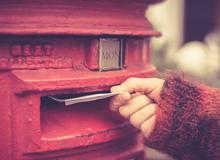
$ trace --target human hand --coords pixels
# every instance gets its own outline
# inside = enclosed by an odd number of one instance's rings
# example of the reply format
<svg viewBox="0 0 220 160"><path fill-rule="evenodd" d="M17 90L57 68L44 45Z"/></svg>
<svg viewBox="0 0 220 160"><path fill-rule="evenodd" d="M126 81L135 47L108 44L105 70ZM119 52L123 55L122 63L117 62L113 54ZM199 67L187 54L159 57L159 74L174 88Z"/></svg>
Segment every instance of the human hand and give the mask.
<svg viewBox="0 0 220 160"><path fill-rule="evenodd" d="M122 83L121 85L115 86L111 88L111 92L115 93L116 92L121 92L120 94L113 97L110 102L110 109L113 111L118 111L120 114L122 116L129 119L131 124L142 131L145 137L148 137L153 130L155 126L156 120L156 111L157 109L161 91L164 84L164 80L157 78L129 78L129 79Z"/></svg>

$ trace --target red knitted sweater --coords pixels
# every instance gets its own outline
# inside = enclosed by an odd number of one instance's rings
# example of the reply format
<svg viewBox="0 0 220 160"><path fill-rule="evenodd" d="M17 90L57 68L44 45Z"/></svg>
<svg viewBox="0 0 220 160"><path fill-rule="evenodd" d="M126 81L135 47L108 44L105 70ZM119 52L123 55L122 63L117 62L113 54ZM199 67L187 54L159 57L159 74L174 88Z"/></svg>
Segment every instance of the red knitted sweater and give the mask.
<svg viewBox="0 0 220 160"><path fill-rule="evenodd" d="M160 98L156 127L150 137L146 141L147 145L153 148L155 148L171 155L178 160L220 160L220 89L213 88L200 84L196 84L183 79L177 76L172 76L166 79Z"/></svg>

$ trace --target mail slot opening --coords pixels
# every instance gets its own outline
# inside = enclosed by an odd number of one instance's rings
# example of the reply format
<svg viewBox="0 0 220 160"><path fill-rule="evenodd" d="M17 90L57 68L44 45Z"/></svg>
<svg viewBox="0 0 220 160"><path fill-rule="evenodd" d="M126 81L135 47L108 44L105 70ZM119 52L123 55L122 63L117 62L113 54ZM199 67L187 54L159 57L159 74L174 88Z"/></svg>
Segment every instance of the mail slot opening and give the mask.
<svg viewBox="0 0 220 160"><path fill-rule="evenodd" d="M91 95L102 94L109 93L109 91L98 91L94 92L88 92L82 93L66 94L54 94L50 96L42 96L41 99L42 103L47 103L49 99L51 100L52 98L50 97L54 97L60 99L68 99L81 97Z"/></svg>
<svg viewBox="0 0 220 160"><path fill-rule="evenodd" d="M96 135L104 132L108 132L111 130L116 130L122 128L126 126L126 122L120 117L114 113L109 110L108 105L109 99L105 99L88 102L75 104L73 105L67 106L63 103L58 102L54 100L47 96L40 97L41 104L40 109L41 126L42 138L45 140L53 140L75 138L81 138ZM87 95L86 92L82 94L57 94L59 95L53 94L57 97L62 98L70 98L78 96ZM103 93L102 91L97 93Z"/></svg>

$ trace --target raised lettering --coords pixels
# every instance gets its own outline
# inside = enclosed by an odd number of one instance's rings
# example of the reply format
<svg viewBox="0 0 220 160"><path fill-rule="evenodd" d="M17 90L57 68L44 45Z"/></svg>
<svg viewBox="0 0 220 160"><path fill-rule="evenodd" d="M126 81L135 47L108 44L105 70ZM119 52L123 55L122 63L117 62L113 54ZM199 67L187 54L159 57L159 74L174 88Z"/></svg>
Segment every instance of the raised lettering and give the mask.
<svg viewBox="0 0 220 160"><path fill-rule="evenodd" d="M29 44L16 44L11 46L11 55L16 57L21 56L27 56L25 57L34 56L51 56L52 52L51 54L52 46L49 44L31 44L33 45Z"/></svg>
<svg viewBox="0 0 220 160"><path fill-rule="evenodd" d="M103 51L102 54L103 60L118 60L119 56L119 53L116 51Z"/></svg>
<svg viewBox="0 0 220 160"><path fill-rule="evenodd" d="M43 51L45 56L51 56L52 50L52 46L48 44L47 44L43 46Z"/></svg>
<svg viewBox="0 0 220 160"><path fill-rule="evenodd" d="M0 58L0 68L5 69L7 69L9 67L10 63L8 59L6 58Z"/></svg>
<svg viewBox="0 0 220 160"><path fill-rule="evenodd" d="M31 45L27 44L28 45L23 45L23 55L26 56L31 56L33 53L33 49Z"/></svg>
<svg viewBox="0 0 220 160"><path fill-rule="evenodd" d="M42 56L43 54L43 52L42 45L35 45L34 48L34 54L32 55L37 56Z"/></svg>
<svg viewBox="0 0 220 160"><path fill-rule="evenodd" d="M16 57L17 56L22 56L22 45L12 45L11 48L11 55Z"/></svg>

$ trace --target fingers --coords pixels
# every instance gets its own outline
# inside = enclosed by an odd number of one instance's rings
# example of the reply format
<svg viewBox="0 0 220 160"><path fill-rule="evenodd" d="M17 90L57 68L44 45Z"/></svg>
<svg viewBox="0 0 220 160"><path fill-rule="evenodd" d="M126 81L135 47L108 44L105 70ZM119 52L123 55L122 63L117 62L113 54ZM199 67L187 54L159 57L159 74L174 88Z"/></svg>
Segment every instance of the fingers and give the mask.
<svg viewBox="0 0 220 160"><path fill-rule="evenodd" d="M142 94L141 92L136 92L138 93L131 94L127 92L124 92L120 94L115 96L112 98L111 99L109 105L110 103L110 109L113 111L118 111L119 107L120 107L128 102L129 100Z"/></svg>
<svg viewBox="0 0 220 160"><path fill-rule="evenodd" d="M152 132L156 124L156 115L153 116L149 119L146 121L145 120L143 124L142 122L141 128L140 128L142 132L146 138L149 137L149 136Z"/></svg>
<svg viewBox="0 0 220 160"><path fill-rule="evenodd" d="M140 128L142 124L143 123L147 120L149 119L156 114L157 106L158 108L157 104L150 104L146 106L141 109L130 116L130 123L135 127L139 129L140 129Z"/></svg>
<svg viewBox="0 0 220 160"><path fill-rule="evenodd" d="M132 94L131 93L131 98L132 98L136 97L140 95L144 95L144 93L142 92L137 92Z"/></svg>
<svg viewBox="0 0 220 160"><path fill-rule="evenodd" d="M152 102L151 99L150 100L147 96L143 95L138 95L140 96L137 96L133 98L124 105L120 106L119 108L119 112L123 117L128 118L133 114L138 111L144 107L148 105Z"/></svg>
<svg viewBox="0 0 220 160"><path fill-rule="evenodd" d="M121 117L122 116L129 119L131 124L135 127L139 129L144 133L145 137L149 136L153 129L155 125L156 117L156 113L158 106L157 104L153 103L151 99L142 93L139 93L131 94L127 92L124 92L112 98L110 102L110 106L111 110L120 112Z"/></svg>
<svg viewBox="0 0 220 160"><path fill-rule="evenodd" d="M131 95L127 92L124 92L120 94L115 96L112 98L111 97L110 104L110 109L113 111L118 111L118 108L126 103L131 99Z"/></svg>
<svg viewBox="0 0 220 160"><path fill-rule="evenodd" d="M130 78L125 81L125 82L120 85L112 87L111 90L113 92L121 92L125 91L130 93L139 92L143 92L149 95L149 97L155 100L156 98L156 101L159 96L164 82L164 80L156 78ZM157 92L152 92L155 91Z"/></svg>
<svg viewBox="0 0 220 160"><path fill-rule="evenodd" d="M121 84L121 86L124 91L128 91L129 93L138 92L149 92L153 89L157 87L162 83L161 80L162 79L154 78L130 78L125 81L125 82Z"/></svg>

